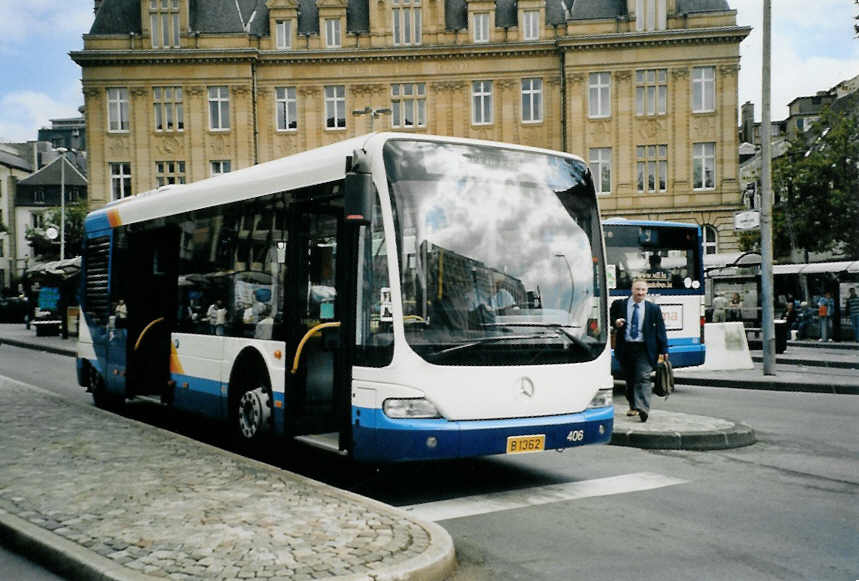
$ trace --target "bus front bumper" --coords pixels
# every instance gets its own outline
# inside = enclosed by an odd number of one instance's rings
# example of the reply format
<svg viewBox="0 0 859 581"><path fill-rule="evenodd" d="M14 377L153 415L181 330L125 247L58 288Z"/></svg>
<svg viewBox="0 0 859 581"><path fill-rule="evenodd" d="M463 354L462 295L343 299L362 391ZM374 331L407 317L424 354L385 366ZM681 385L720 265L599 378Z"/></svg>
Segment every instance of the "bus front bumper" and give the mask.
<svg viewBox="0 0 859 581"><path fill-rule="evenodd" d="M390 419L379 409L353 408L353 457L360 461L401 461L458 458L497 454L512 454L524 452L510 452L510 438L516 439L517 443L524 442L527 450L533 440L524 436L543 436L542 450L561 449L585 445L608 443L611 438L614 416L614 406L608 406L571 414L543 417L493 420L453 421L441 419Z"/></svg>

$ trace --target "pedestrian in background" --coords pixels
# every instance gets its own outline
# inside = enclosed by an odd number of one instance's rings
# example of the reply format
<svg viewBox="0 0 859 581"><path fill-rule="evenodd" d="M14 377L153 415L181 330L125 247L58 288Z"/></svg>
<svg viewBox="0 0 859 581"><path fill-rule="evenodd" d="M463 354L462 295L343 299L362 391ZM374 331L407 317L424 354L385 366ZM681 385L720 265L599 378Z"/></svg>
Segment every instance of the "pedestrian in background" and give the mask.
<svg viewBox="0 0 859 581"><path fill-rule="evenodd" d="M712 322L717 323L722 323L727 321L728 300L721 292L714 297L712 304L713 308Z"/></svg>
<svg viewBox="0 0 859 581"><path fill-rule="evenodd" d="M829 291L824 292L824 296L819 299L817 304L818 308L818 316L820 328L820 337L817 341L832 341L831 334L831 327L834 308L834 302Z"/></svg>
<svg viewBox="0 0 859 581"><path fill-rule="evenodd" d="M667 334L661 309L657 304L645 300L648 290L647 282L637 278L633 283L631 297L613 301L610 308L610 318L615 339L615 354L623 372L626 382L626 397L629 404L628 416L638 415L642 422L646 422L649 416L652 391L653 386L651 376L659 361L668 358Z"/></svg>
<svg viewBox="0 0 859 581"><path fill-rule="evenodd" d="M859 342L859 296L857 296L855 286L849 290L849 295L846 302L847 309L849 317L850 318L853 332L854 341Z"/></svg>

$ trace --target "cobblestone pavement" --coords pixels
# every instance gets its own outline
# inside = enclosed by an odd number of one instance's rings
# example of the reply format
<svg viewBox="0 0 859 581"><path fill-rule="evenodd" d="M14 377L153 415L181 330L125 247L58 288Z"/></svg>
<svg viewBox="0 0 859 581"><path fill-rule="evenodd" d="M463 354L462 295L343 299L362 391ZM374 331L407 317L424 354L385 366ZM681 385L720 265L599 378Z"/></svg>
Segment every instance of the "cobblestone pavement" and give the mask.
<svg viewBox="0 0 859 581"><path fill-rule="evenodd" d="M443 579L453 567L453 546L448 534L435 524L418 521L387 505L140 423L93 408L82 407L16 382L0 379L0 509L123 566L126 571L176 579L275 579L308 580L341 576L356 579Z"/></svg>

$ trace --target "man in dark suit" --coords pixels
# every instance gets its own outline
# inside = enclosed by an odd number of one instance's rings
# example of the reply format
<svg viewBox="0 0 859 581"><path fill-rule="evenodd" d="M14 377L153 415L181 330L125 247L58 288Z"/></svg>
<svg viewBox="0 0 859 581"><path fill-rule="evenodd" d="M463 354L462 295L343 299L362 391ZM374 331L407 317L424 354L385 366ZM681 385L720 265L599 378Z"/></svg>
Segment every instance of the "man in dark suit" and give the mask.
<svg viewBox="0 0 859 581"><path fill-rule="evenodd" d="M610 318L615 338L615 355L623 371L626 381L626 397L629 403L628 417L638 415L642 422L646 422L649 414L652 389L651 374L656 367L659 360L668 357L667 335L661 309L657 304L645 300L649 288L644 280L637 279L633 281L631 298L613 300L610 309Z"/></svg>

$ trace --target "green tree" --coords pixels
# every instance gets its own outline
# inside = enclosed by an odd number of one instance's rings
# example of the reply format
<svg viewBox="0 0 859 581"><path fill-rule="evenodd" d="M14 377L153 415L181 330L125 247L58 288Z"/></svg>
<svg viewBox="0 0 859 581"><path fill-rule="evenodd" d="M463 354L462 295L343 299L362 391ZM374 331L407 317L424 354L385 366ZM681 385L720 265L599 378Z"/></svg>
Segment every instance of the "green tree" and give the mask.
<svg viewBox="0 0 859 581"><path fill-rule="evenodd" d="M839 251L855 257L859 255L859 139L859 124L855 115L837 113L827 109L809 135L813 136L809 143L802 135L791 144L786 154L773 162L773 189L776 199L773 210L774 252L777 256L787 255L793 247L815 252Z"/></svg>
<svg viewBox="0 0 859 581"><path fill-rule="evenodd" d="M33 255L45 260L57 260L60 254L59 237L53 240L49 239L46 234L48 228L52 226L60 230L62 211L60 207L53 207L44 213L44 228L26 228L25 237L33 250ZM65 258L71 258L81 254L84 220L89 210L86 200L65 206Z"/></svg>

